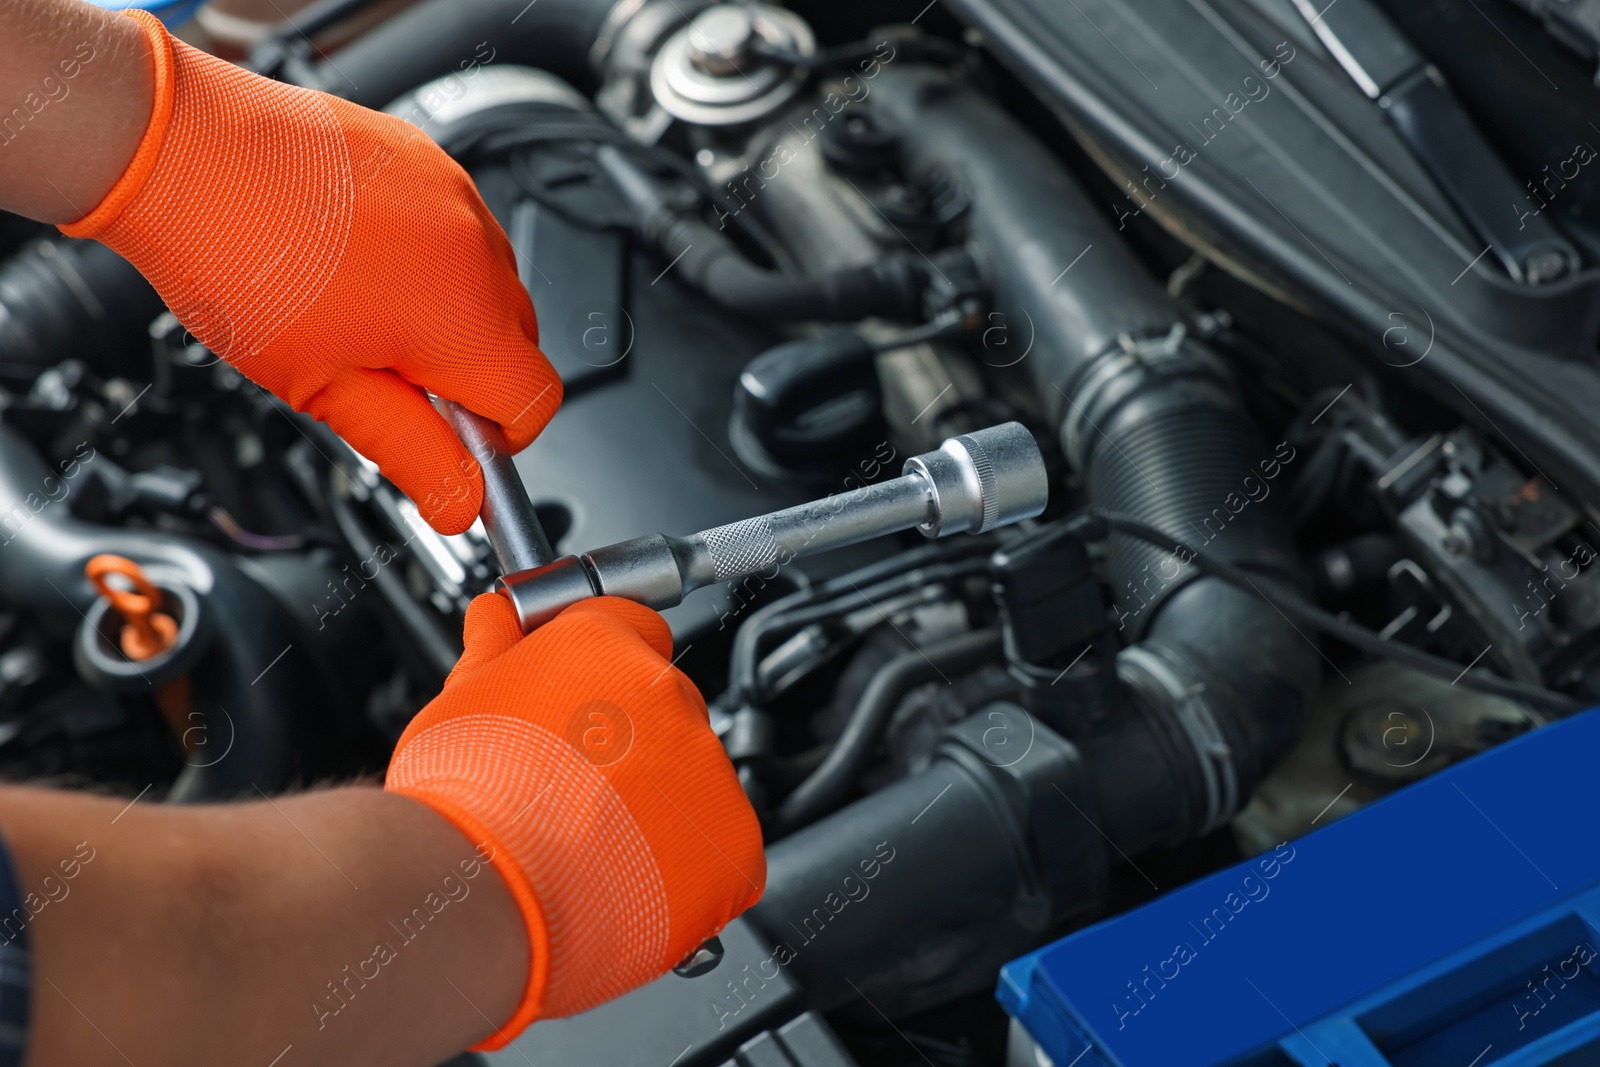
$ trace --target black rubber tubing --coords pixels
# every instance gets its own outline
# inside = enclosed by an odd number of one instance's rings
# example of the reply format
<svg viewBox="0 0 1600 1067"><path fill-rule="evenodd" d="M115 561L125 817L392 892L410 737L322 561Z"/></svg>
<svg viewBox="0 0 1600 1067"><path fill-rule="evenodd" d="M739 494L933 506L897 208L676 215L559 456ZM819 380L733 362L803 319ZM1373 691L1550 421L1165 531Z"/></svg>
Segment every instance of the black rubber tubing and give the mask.
<svg viewBox="0 0 1600 1067"><path fill-rule="evenodd" d="M1190 556L1197 566L1280 611L1371 655L1393 660L1411 668L1487 693L1564 714L1583 709L1586 705L1566 694L1500 676L1440 657L1403 643L1386 640L1369 629L1324 610L1263 576L1253 580L1245 570L1196 548L1146 522L1117 512L1098 510L1093 513L1111 529L1135 536L1165 551Z"/></svg>
<svg viewBox="0 0 1600 1067"><path fill-rule="evenodd" d="M316 87L371 108L383 108L411 88L451 74L470 79L482 65L511 63L543 68L575 82L590 79L589 56L617 0L456 0L423 0L379 25L319 64Z"/></svg>
<svg viewBox="0 0 1600 1067"><path fill-rule="evenodd" d="M899 654L875 674L853 707L842 730L824 760L781 804L777 816L780 830L793 830L821 816L845 798L859 777L897 704L912 688L950 673L963 673L1001 656L1002 636L998 629L984 629L963 633Z"/></svg>

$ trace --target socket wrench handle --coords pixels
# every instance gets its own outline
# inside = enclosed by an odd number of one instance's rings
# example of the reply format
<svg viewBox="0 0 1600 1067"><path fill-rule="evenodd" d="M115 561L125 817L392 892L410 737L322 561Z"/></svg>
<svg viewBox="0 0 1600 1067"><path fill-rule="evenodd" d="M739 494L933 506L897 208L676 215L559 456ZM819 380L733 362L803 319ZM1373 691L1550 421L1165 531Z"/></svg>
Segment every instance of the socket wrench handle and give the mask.
<svg viewBox="0 0 1600 1067"><path fill-rule="evenodd" d="M480 466L483 483L483 497L480 516L502 574L511 574L549 564L555 556L515 466L502 430L496 422L472 412L457 402L431 396L432 404L443 416Z"/></svg>
<svg viewBox="0 0 1600 1067"><path fill-rule="evenodd" d="M980 533L1040 514L1048 501L1048 477L1037 443L1023 425L1010 422L946 440L938 450L907 459L901 477L679 538L655 533L503 576L497 588L513 602L524 632L530 632L570 605L596 595L620 596L659 610L676 605L692 590L765 572L798 558L916 527L929 538L963 532Z"/></svg>
<svg viewBox="0 0 1600 1067"><path fill-rule="evenodd" d="M546 566L555 556L515 467L500 425L474 413L458 403L430 395L430 399L481 467L484 494L479 516L503 574L526 573ZM683 977L696 977L715 968L725 954L719 938L710 938L673 969ZM523 624L524 634L533 628Z"/></svg>

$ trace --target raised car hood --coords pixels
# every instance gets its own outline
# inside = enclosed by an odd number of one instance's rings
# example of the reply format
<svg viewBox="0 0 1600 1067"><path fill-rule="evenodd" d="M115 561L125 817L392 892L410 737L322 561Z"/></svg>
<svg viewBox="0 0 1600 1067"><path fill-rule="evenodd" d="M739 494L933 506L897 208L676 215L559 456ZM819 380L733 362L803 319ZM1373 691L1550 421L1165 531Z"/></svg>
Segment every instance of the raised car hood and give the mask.
<svg viewBox="0 0 1600 1067"><path fill-rule="evenodd" d="M1600 500L1600 378L1594 357L1600 325L1600 273L1590 268L1557 284L1531 289L1508 280L1388 124L1383 114L1327 56L1283 0L1077 0L952 0L957 15L984 32L992 47L1053 109L1128 195L1111 214L1145 212L1232 272L1316 314L1386 364L1398 368L1471 422L1507 438L1564 491Z"/></svg>

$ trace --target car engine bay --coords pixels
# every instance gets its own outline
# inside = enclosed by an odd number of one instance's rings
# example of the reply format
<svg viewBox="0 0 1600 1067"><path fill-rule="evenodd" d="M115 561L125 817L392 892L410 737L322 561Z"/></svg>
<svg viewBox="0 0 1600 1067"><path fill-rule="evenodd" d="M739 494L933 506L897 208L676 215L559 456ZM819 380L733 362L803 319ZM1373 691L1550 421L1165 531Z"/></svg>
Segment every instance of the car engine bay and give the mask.
<svg viewBox="0 0 1600 1067"><path fill-rule="evenodd" d="M945 0L925 7L677 0L420 0L325 57L305 38L363 5L324 0L250 56L254 69L403 116L462 163L509 237L567 399L548 430L514 462L555 550L575 554L650 533L686 534L884 482L945 441L1014 420L1032 432L1050 476L1049 507L1036 518L936 540L909 531L766 567L669 608L678 665L695 681L765 831L770 879L762 902L722 933L722 958L572 1018L537 1024L507 1050L451 1062L704 1066L739 1064L1027 1064L1044 1062L992 999L1000 965L1071 931L1306 833L1425 777L1600 701L1600 369L1600 180L1589 170L1595 43L1533 4L1493 3L1493 22L1448 5L1382 6L1470 114L1524 199L1481 222L1472 196L1433 174L1411 120L1354 84L1299 0ZM4 776L192 804L381 775L395 740L459 657L462 612L499 574L483 526L447 538L329 428L293 411L196 342L128 263L103 247L5 217L0 225L0 762ZM137 560L182 624L175 653L144 669L119 654L84 563L105 552ZM1537 215L1553 235L1518 259L1483 255L1485 235Z"/></svg>

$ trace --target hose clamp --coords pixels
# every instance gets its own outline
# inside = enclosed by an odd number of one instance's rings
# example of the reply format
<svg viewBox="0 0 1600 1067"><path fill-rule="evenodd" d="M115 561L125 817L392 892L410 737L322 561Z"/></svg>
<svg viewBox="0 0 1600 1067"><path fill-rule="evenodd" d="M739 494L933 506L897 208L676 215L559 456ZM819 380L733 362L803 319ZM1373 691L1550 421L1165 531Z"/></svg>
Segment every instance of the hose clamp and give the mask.
<svg viewBox="0 0 1600 1067"><path fill-rule="evenodd" d="M1138 337L1125 333L1118 336L1116 343L1092 359L1070 395L1063 392L1070 409L1063 420L1061 434L1063 451L1072 468L1080 472L1086 468L1092 449L1092 433L1104 436L1093 413L1105 403L1130 395L1137 387L1139 378L1169 374L1186 370L1209 372L1225 382L1232 379L1224 364L1207 350L1188 343L1186 324L1177 321L1163 335ZM1114 388L1125 375L1138 377L1131 383Z"/></svg>
<svg viewBox="0 0 1600 1067"><path fill-rule="evenodd" d="M1117 340L1118 345L1125 353L1142 361L1152 361L1176 356L1180 350L1186 337L1187 331L1185 324L1179 322L1173 324L1165 336L1137 338L1125 332L1118 335Z"/></svg>
<svg viewBox="0 0 1600 1067"><path fill-rule="evenodd" d="M1211 832L1232 817L1239 805L1239 785L1231 751L1206 697L1206 686L1200 682L1189 684L1180 676L1179 669L1156 649L1145 645L1133 645L1118 654L1119 676L1136 671L1153 683L1167 698L1172 715L1194 752L1206 800L1205 816L1199 835Z"/></svg>

